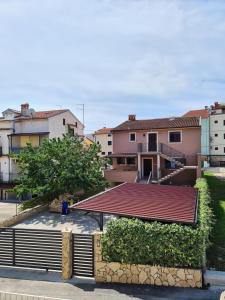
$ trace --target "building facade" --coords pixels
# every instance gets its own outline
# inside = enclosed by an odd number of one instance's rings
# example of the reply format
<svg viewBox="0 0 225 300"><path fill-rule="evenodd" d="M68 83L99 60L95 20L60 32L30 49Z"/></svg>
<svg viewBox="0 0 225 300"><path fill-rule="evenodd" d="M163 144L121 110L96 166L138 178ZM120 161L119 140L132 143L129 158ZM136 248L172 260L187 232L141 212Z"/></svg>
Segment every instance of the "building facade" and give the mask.
<svg viewBox="0 0 225 300"><path fill-rule="evenodd" d="M215 104L210 107L209 125L210 131L209 139L210 147L209 156L210 154L210 165L213 166L218 166L225 167L225 103L220 103L216 102Z"/></svg>
<svg viewBox="0 0 225 300"><path fill-rule="evenodd" d="M113 136L113 152L111 156L113 161L113 170L105 170L105 176L108 181L116 183L125 182L155 183L176 184L182 184L193 185L197 177L198 165L198 155L201 150L201 129L199 119L194 117L190 118L170 118L147 120L136 120L136 115L130 115L128 121L124 122L112 130Z"/></svg>
<svg viewBox="0 0 225 300"><path fill-rule="evenodd" d="M104 127L105 128L100 129L96 131L95 130L94 137L94 141L101 146L101 151L100 156L104 157L112 154L113 148L112 131L111 133L112 128L108 128Z"/></svg>
<svg viewBox="0 0 225 300"><path fill-rule="evenodd" d="M210 166L218 166L225 167L225 103L221 103L215 102L214 104L201 110L196 110L190 111L183 116L186 117L200 117L201 131L201 152L203 160L208 162Z"/></svg>
<svg viewBox="0 0 225 300"><path fill-rule="evenodd" d="M39 147L45 138L49 139L54 138L61 137L65 134L69 133L75 135L83 136L84 125L67 109L63 110L56 110L36 112L32 109L29 108L29 103L21 104L21 110L19 111L8 109L2 113L2 117L0 119L0 200L10 196L10 194L5 192L7 189L13 186L18 174L16 163L14 159L10 157L10 153L19 153L23 148L27 146L27 143L31 143L35 147Z"/></svg>

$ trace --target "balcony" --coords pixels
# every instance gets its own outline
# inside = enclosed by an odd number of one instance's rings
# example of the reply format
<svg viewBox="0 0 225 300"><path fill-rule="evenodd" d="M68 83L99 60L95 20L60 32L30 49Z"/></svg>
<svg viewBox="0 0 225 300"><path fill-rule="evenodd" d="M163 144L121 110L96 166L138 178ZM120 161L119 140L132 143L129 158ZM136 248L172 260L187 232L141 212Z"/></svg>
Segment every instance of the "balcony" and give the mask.
<svg viewBox="0 0 225 300"><path fill-rule="evenodd" d="M23 147L11 147L10 149L10 153L13 153L18 154L25 148Z"/></svg>
<svg viewBox="0 0 225 300"><path fill-rule="evenodd" d="M14 173L10 172L11 173L6 173L0 172L0 182L3 183L13 183L18 182L19 178L19 177L18 173Z"/></svg>

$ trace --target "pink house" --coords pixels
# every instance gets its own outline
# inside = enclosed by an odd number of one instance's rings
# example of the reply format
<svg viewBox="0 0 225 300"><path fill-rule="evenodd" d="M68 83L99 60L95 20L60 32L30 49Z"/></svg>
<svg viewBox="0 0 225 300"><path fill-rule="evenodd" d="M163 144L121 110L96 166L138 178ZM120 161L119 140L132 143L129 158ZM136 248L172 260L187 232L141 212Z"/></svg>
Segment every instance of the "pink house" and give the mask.
<svg viewBox="0 0 225 300"><path fill-rule="evenodd" d="M193 185L200 171L200 158L198 167L198 155L201 151L201 128L199 122L199 118L193 117L187 117L169 118L146 120L136 120L136 115L129 115L129 119L112 130L113 136L113 152L111 156L113 161L113 169L109 170L105 170L105 176L107 180L114 183L127 182L146 182L188 185Z"/></svg>

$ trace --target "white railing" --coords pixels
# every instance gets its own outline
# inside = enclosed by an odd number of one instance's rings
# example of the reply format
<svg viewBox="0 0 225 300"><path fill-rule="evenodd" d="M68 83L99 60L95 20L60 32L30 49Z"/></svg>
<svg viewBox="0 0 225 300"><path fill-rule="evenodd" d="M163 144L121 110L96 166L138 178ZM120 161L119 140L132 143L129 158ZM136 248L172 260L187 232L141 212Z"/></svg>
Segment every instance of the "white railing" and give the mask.
<svg viewBox="0 0 225 300"><path fill-rule="evenodd" d="M139 180L139 171L137 171L137 174L135 179L135 183L137 183Z"/></svg>
<svg viewBox="0 0 225 300"><path fill-rule="evenodd" d="M152 172L150 172L149 175L147 182L147 184L149 184L151 179Z"/></svg>

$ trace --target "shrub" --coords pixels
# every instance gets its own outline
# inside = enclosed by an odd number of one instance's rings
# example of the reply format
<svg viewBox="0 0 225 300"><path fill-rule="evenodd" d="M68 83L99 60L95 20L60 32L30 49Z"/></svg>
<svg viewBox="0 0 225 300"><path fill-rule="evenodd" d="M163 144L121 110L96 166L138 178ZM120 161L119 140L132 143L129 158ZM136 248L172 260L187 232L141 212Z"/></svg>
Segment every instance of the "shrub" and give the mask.
<svg viewBox="0 0 225 300"><path fill-rule="evenodd" d="M111 221L107 227L107 232L102 237L103 257L106 261L110 261L126 263L158 265L172 267L190 267L197 268L202 267L205 263L205 253L208 242L208 238L211 227L211 218L212 214L209 207L210 197L205 179L201 179L196 182L199 190L198 222L196 227L171 223L173 224L165 224L158 222L146 222L136 219L130 219L122 218Z"/></svg>

